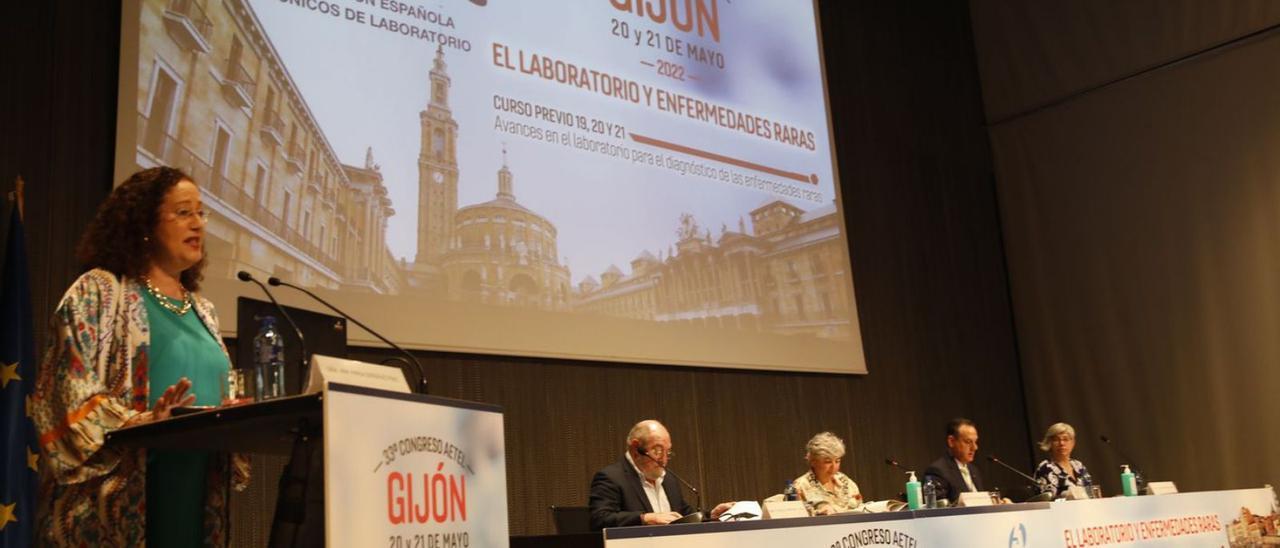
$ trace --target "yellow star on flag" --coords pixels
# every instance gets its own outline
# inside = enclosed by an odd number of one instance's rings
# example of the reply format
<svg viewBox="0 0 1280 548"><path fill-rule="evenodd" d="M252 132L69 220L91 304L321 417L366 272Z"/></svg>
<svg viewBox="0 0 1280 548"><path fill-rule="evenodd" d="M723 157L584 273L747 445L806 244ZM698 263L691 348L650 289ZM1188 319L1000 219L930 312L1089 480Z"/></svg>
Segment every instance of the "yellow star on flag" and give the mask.
<svg viewBox="0 0 1280 548"><path fill-rule="evenodd" d="M26 448L27 452L27 462L29 467L34 471L38 472L38 468L37 465L39 457L39 453L33 453L30 448Z"/></svg>
<svg viewBox="0 0 1280 548"><path fill-rule="evenodd" d="M19 521L14 517L15 513L16 502L12 504L0 504L0 532L4 529L8 523Z"/></svg>
<svg viewBox="0 0 1280 548"><path fill-rule="evenodd" d="M0 389L6 388L8 383L12 380L22 380L22 379L17 372L18 363L14 363L7 365L0 365Z"/></svg>

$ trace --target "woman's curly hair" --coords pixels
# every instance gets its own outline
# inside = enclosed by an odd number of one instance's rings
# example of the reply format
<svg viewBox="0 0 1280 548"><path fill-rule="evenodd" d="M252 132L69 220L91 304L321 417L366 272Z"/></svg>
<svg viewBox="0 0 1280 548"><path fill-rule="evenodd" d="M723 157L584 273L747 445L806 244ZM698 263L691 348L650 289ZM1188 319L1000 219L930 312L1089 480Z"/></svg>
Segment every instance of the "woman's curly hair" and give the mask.
<svg viewBox="0 0 1280 548"><path fill-rule="evenodd" d="M160 219L160 208L167 193L182 180L192 181L191 177L179 169L162 166L146 169L135 173L115 189L101 206L77 246L76 256L85 270L102 268L118 276L141 277L148 273L157 243L151 238L156 232ZM203 257L198 263L180 273L180 282L189 291L198 291L207 259Z"/></svg>

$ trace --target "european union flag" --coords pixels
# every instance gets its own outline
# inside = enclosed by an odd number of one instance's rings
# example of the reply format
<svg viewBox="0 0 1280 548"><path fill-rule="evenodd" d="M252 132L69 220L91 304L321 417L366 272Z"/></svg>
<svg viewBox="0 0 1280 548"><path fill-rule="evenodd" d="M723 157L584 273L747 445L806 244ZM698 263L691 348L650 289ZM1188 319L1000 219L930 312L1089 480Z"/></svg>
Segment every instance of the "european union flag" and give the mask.
<svg viewBox="0 0 1280 548"><path fill-rule="evenodd" d="M12 206L4 251L3 278L0 282L0 403L0 490L0 547L29 546L32 542L36 509L37 471L39 455L33 422L28 415L27 400L33 389L37 365L35 360L28 279L28 267L23 227L18 208Z"/></svg>

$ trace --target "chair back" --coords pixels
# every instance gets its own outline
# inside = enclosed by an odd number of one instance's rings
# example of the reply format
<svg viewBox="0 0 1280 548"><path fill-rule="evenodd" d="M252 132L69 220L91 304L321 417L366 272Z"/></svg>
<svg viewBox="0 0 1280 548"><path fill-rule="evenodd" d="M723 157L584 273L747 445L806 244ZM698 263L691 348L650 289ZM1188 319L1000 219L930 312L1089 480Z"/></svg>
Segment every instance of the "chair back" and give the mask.
<svg viewBox="0 0 1280 548"><path fill-rule="evenodd" d="M560 506L550 505L555 534L590 533L590 512L588 507L582 506Z"/></svg>

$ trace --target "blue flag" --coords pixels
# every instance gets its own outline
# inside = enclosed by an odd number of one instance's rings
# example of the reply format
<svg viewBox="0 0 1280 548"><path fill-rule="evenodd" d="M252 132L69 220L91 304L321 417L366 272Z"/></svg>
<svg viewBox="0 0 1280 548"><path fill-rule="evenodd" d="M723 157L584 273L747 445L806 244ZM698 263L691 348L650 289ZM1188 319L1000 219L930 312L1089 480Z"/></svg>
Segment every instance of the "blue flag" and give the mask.
<svg viewBox="0 0 1280 548"><path fill-rule="evenodd" d="M33 342L25 237L18 208L12 207L4 250L3 278L0 282L0 400L0 456L0 547L31 546L35 525L37 478L39 451L33 423L27 412L28 397L33 391L37 366Z"/></svg>

